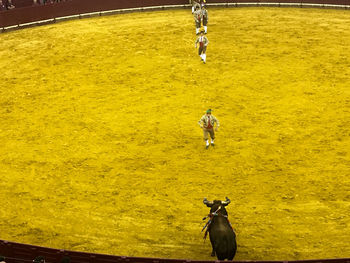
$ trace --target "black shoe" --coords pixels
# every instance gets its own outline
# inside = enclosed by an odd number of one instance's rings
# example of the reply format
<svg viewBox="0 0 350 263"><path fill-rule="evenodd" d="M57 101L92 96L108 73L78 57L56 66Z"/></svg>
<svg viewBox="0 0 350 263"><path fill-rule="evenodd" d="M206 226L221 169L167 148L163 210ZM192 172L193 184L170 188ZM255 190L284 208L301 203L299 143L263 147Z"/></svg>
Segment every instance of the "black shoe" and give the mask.
<svg viewBox="0 0 350 263"><path fill-rule="evenodd" d="M209 145L207 145L206 148L207 150L209 147Z"/></svg>
<svg viewBox="0 0 350 263"><path fill-rule="evenodd" d="M215 146L215 144L213 143L210 144L213 146Z"/></svg>

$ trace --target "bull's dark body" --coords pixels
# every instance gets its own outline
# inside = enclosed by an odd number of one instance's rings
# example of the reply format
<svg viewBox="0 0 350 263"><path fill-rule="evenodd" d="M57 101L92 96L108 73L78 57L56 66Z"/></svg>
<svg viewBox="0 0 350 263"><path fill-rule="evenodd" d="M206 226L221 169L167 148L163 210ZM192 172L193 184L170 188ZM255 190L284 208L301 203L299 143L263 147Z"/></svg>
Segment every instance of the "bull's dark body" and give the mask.
<svg viewBox="0 0 350 263"><path fill-rule="evenodd" d="M208 228L209 235L212 246L212 256L216 255L219 260L226 260L224 259L232 260L236 253L237 247L236 240L236 236L227 218L227 212L225 208L225 204L222 204L220 200L215 200L212 205L205 204L211 207L210 214L217 212L212 218L212 220ZM221 207L218 211L218 209L221 205Z"/></svg>

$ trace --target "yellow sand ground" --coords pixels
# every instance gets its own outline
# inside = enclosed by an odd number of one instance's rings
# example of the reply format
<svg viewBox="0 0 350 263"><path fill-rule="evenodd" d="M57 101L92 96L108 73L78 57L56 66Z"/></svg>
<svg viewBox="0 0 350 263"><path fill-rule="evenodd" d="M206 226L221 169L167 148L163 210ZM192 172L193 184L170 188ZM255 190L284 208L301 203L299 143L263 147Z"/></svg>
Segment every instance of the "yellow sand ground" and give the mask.
<svg viewBox="0 0 350 263"><path fill-rule="evenodd" d="M207 64L202 64L194 48L195 30L190 10L129 14L72 21L7 33L0 35L0 85L0 238L14 241L59 248L119 255L201 259L211 259L209 240L203 242L202 219L209 211L202 203L202 198L216 199L231 198L232 202L228 207L230 219L237 233L238 249L236 260L287 260L321 258L350 257L350 139L350 36L349 11L335 10L264 8L244 8L240 9L209 9L210 21L208 37ZM207 108L212 108L222 125L218 133L215 147L205 151L201 131L197 122Z"/></svg>

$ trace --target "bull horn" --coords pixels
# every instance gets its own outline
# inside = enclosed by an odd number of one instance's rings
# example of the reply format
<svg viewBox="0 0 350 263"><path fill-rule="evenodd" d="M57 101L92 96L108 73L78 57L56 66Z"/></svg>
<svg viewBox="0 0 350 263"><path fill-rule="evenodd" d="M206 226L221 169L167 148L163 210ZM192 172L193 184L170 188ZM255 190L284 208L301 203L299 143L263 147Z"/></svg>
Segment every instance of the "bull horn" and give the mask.
<svg viewBox="0 0 350 263"><path fill-rule="evenodd" d="M207 198L204 198L203 201L204 204L208 206L206 207L211 207L213 204L213 202L207 200Z"/></svg>
<svg viewBox="0 0 350 263"><path fill-rule="evenodd" d="M231 202L229 198L227 196L225 201L221 201L222 205L226 206Z"/></svg>

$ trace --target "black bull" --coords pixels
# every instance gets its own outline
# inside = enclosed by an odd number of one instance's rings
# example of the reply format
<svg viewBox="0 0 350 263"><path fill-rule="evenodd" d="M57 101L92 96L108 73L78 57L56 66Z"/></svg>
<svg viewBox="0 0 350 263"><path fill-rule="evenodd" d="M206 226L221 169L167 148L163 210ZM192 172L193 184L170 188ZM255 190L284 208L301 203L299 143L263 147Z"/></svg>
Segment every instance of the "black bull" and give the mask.
<svg viewBox="0 0 350 263"><path fill-rule="evenodd" d="M203 203L211 208L209 216L210 218L210 222L207 230L209 233L210 240L212 245L212 256L216 255L219 260L226 260L224 259L232 260L236 253L237 247L236 240L236 236L227 217L228 216L227 212L225 208L231 201L226 197L226 201L215 200L211 202L204 198Z"/></svg>

